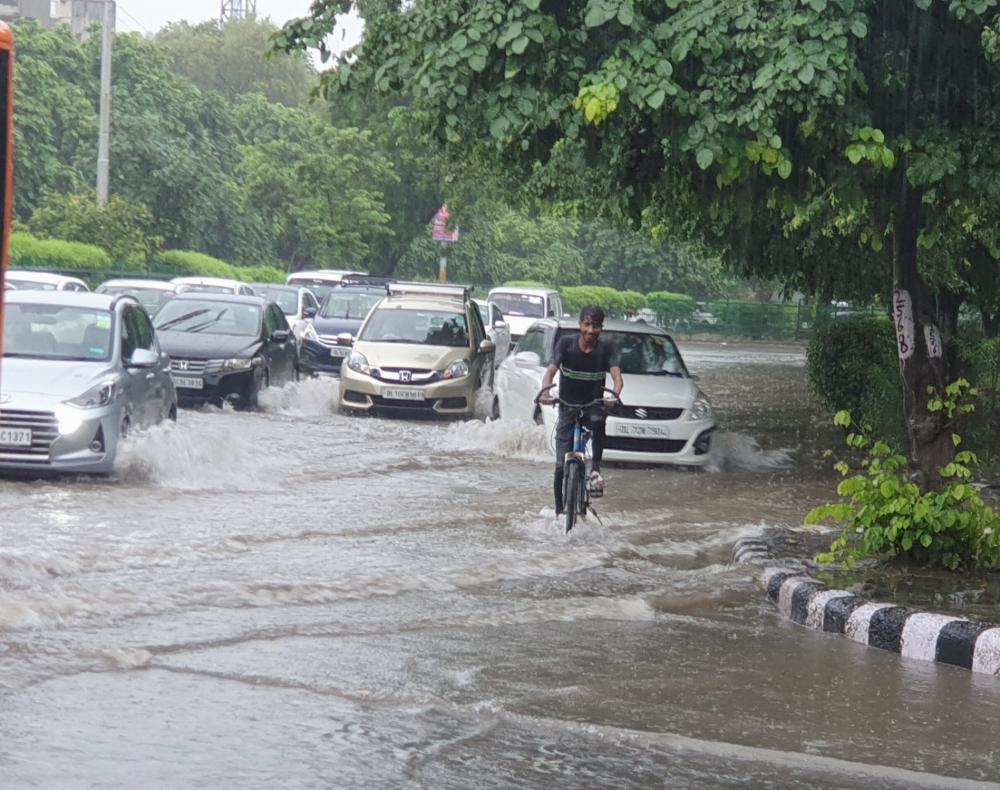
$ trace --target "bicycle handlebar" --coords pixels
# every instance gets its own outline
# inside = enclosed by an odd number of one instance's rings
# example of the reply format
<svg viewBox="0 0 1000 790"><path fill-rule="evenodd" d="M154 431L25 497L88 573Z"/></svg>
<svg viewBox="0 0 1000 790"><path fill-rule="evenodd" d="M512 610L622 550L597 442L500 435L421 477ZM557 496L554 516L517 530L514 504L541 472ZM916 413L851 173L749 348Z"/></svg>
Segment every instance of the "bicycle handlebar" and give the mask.
<svg viewBox="0 0 1000 790"><path fill-rule="evenodd" d="M597 405L602 405L606 402L607 398L598 398L586 403L573 403L566 401L561 398L555 398L555 402L566 407L578 409L585 409ZM554 383L541 389L535 399L535 403L541 405L540 401L545 392L557 386ZM610 394L616 402L621 403L620 397L612 390L606 387L602 387L602 391Z"/></svg>

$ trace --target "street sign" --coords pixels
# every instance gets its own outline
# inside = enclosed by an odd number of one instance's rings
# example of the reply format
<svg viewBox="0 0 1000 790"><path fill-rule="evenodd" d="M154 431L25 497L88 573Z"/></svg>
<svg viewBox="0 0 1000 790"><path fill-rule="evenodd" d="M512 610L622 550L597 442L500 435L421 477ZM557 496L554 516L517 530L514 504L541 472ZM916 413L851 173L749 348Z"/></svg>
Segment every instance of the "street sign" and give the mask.
<svg viewBox="0 0 1000 790"><path fill-rule="evenodd" d="M432 229L432 240L444 243L453 243L457 241L459 237L459 231L457 227L451 231L446 228L451 215L446 203L444 203L434 215Z"/></svg>

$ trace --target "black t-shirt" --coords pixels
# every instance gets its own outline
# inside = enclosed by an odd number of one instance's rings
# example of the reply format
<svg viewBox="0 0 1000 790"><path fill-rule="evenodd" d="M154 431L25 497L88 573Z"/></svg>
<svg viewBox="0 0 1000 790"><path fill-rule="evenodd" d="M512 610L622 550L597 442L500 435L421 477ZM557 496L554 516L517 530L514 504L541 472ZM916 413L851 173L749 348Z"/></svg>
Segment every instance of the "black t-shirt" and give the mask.
<svg viewBox="0 0 1000 790"><path fill-rule="evenodd" d="M595 349L590 353L586 353L581 350L579 342L580 334L572 334L557 340L550 363L558 365L561 376L559 388L561 399L571 403L585 403L601 398L606 374L614 367L619 367L618 356L612 344L599 337Z"/></svg>

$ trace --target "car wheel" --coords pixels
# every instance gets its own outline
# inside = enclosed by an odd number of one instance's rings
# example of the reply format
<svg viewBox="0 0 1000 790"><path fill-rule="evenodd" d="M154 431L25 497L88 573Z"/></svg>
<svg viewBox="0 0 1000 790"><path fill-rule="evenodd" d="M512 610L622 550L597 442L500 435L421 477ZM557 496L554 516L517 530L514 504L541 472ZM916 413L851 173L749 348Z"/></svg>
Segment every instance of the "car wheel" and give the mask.
<svg viewBox="0 0 1000 790"><path fill-rule="evenodd" d="M120 426L120 431L119 433L120 439L125 439L131 434L131 420L128 414L123 416Z"/></svg>

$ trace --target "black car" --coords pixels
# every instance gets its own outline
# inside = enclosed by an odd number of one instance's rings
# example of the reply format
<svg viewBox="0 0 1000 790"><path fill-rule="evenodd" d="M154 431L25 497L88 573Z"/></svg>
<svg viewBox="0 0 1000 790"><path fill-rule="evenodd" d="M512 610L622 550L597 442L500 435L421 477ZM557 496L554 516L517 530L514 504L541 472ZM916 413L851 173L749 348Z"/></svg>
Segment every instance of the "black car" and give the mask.
<svg viewBox="0 0 1000 790"><path fill-rule="evenodd" d="M280 308L274 303L259 297L227 294L199 293L181 293L155 313L154 322L161 347L171 356L171 372L181 406L229 402L240 408L253 408L257 403L259 391L270 385L281 385L298 377L298 357L295 339Z"/></svg>
<svg viewBox="0 0 1000 790"><path fill-rule="evenodd" d="M319 374L338 375L343 361L350 354L353 339L371 308L387 295L387 284L395 281L386 277L349 275L338 284L332 287L323 300L318 310L306 313L307 318L311 318L311 325L304 330L300 349L301 368L304 373L314 375Z"/></svg>

